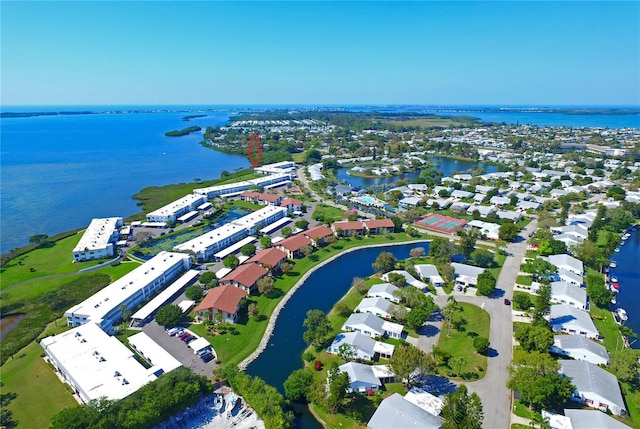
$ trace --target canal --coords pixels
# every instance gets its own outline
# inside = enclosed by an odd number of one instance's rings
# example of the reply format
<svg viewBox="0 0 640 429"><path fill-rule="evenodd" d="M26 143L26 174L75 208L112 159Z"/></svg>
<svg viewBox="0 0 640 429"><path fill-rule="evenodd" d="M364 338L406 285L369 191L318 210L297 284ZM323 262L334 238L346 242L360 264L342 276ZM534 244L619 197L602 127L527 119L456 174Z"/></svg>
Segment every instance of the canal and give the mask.
<svg viewBox="0 0 640 429"><path fill-rule="evenodd" d="M339 168L335 170L335 176L340 182L346 181L353 186L365 188L375 185L384 185L393 184L399 180L404 180L411 181L420 175L421 169L390 177L384 177L370 178L348 175L349 168ZM441 157L432 157L427 160L438 164L435 169L442 172L443 176L451 176L454 172L463 173L473 168L480 167L484 169L485 173L490 173L498 171L497 165L490 165L463 160Z"/></svg>
<svg viewBox="0 0 640 429"><path fill-rule="evenodd" d="M617 297L617 306L625 309L629 318L626 325L633 329L633 331L640 334L640 231L631 232L631 236L621 248L619 253L615 253L610 257L617 262L617 267L610 271L611 275L617 277L620 288ZM637 341L631 346L636 349L640 349L640 341Z"/></svg>
<svg viewBox="0 0 640 429"><path fill-rule="evenodd" d="M281 312L270 340L265 350L247 369L247 373L261 378L284 393L283 384L291 372L304 366L301 356L307 346L303 339L303 322L309 309L319 309L326 313L349 290L354 277L366 277L372 275L374 271L371 265L382 251L391 252L398 259L408 258L411 248L424 247L428 253L429 242L413 242L413 243L355 250L342 256L312 273L307 280L294 294ZM302 416L296 419L296 429L316 429L321 427L304 407Z"/></svg>

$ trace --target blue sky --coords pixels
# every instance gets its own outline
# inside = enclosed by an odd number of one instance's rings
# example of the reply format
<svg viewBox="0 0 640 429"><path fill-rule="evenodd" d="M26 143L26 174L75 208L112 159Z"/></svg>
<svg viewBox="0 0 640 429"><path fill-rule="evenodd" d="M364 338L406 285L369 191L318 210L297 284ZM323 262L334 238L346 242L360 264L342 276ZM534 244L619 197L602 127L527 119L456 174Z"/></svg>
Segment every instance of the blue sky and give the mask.
<svg viewBox="0 0 640 429"><path fill-rule="evenodd" d="M492 104L515 105L640 105L640 2L339 2L1 2L1 100L3 105L237 104Z"/></svg>

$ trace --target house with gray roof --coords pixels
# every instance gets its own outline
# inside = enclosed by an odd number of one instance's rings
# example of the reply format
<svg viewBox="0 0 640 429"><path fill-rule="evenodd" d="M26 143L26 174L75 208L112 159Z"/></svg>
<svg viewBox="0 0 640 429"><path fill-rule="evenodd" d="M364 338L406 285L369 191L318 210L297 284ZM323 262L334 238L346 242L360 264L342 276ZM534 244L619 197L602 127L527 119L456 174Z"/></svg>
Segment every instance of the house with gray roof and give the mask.
<svg viewBox="0 0 640 429"><path fill-rule="evenodd" d="M472 205L468 208L466 213L469 215L473 215L473 212L477 210L480 216L484 218L488 215L495 212L494 208L490 206L484 206L476 204Z"/></svg>
<svg viewBox="0 0 640 429"><path fill-rule="evenodd" d="M627 412L620 388L616 377L607 371L589 362L577 360L559 360L561 374L569 378L575 387L572 398L572 400L593 408L597 408L604 411L609 410L616 415L623 415Z"/></svg>
<svg viewBox="0 0 640 429"><path fill-rule="evenodd" d="M474 194L474 193L468 191L460 190L455 190L451 192L451 197L457 199L464 199L473 198Z"/></svg>
<svg viewBox="0 0 640 429"><path fill-rule="evenodd" d="M494 187L492 186L482 185L478 185L474 188L476 188L476 192L483 194L486 194L494 189Z"/></svg>
<svg viewBox="0 0 640 429"><path fill-rule="evenodd" d="M370 390L374 392L378 391L382 385L379 379L374 374L371 366L369 365L353 362L348 362L338 367L338 370L347 374L349 378L349 385L346 389L348 393L359 392L367 393Z"/></svg>
<svg viewBox="0 0 640 429"><path fill-rule="evenodd" d="M495 196L491 197L490 201L489 201L491 205L498 206L509 205L510 203L510 198L499 196Z"/></svg>
<svg viewBox="0 0 640 429"><path fill-rule="evenodd" d="M401 338L403 330L403 325L383 320L382 318L370 313L352 313L341 328L343 331L358 332L372 338L382 337Z"/></svg>
<svg viewBox="0 0 640 429"><path fill-rule="evenodd" d="M522 210L520 211L533 210L537 210L540 208L541 204L537 202L531 201L527 201L519 200L516 205L517 209Z"/></svg>
<svg viewBox="0 0 640 429"><path fill-rule="evenodd" d="M444 422L442 418L434 415L407 400L398 393L394 393L382 401L369 421L367 425L367 429L405 429L409 428L432 429L441 429Z"/></svg>
<svg viewBox="0 0 640 429"><path fill-rule="evenodd" d="M569 418L571 423L571 429L629 429L630 427L622 423L610 416L600 411L595 410L565 409L564 412L565 416Z"/></svg>
<svg viewBox="0 0 640 429"><path fill-rule="evenodd" d="M377 357L390 358L393 354L394 346L389 344L379 342L365 335L358 332L347 332L345 333L339 333L334 339L332 343L327 350L327 353L338 355L341 353L341 346L348 347L352 350L354 358L370 361Z"/></svg>
<svg viewBox="0 0 640 429"><path fill-rule="evenodd" d="M453 263L449 264L454 268L455 276L456 276L455 280L456 284L464 287L471 286L475 287L477 284L478 276L486 270L484 268L476 267L460 263Z"/></svg>
<svg viewBox="0 0 640 429"><path fill-rule="evenodd" d="M424 290L429 286L423 282L418 280L406 271L404 270L394 270L389 272L382 275L381 278L386 281L390 280L389 279L389 274L399 274L403 276L406 280L407 284L415 287L421 290Z"/></svg>
<svg viewBox="0 0 640 429"><path fill-rule="evenodd" d="M522 214L516 211L506 210L500 210L496 212L497 217L502 220L503 219L509 219L513 221L513 222L517 222L521 220L522 218Z"/></svg>
<svg viewBox="0 0 640 429"><path fill-rule="evenodd" d="M429 264L418 264L413 267L419 275L422 279L422 280L430 282L433 286L438 287L442 287L445 283L443 278L440 276L438 271L435 265Z"/></svg>
<svg viewBox="0 0 640 429"><path fill-rule="evenodd" d="M367 297L378 297L383 298L395 303L397 303L401 300L393 293L400 289L390 283L381 283L373 285L367 292Z"/></svg>
<svg viewBox="0 0 640 429"><path fill-rule="evenodd" d="M406 197L401 199L398 203L400 207L404 208L413 207L419 206L422 200L421 198L417 197Z"/></svg>
<svg viewBox="0 0 640 429"><path fill-rule="evenodd" d="M557 354L569 357L578 360L583 360L598 365L602 364L605 365L609 362L609 354L604 346L582 336L576 335L555 335L553 344L550 349L551 352Z"/></svg>
<svg viewBox="0 0 640 429"><path fill-rule="evenodd" d="M392 314L397 306L386 299L379 297L373 298L363 298L354 311L364 313L371 313L385 319L388 319L392 317L391 312Z"/></svg>
<svg viewBox="0 0 640 429"><path fill-rule="evenodd" d="M588 311L588 303L586 290L572 283L564 281L554 282L550 283L551 289L551 302L561 304L567 304L584 311Z"/></svg>
<svg viewBox="0 0 640 429"><path fill-rule="evenodd" d="M556 304L551 306L550 313L547 317L551 325L554 332L563 332L574 335L581 335L589 338L600 339L599 333L589 314L574 307L567 304Z"/></svg>
<svg viewBox="0 0 640 429"><path fill-rule="evenodd" d="M583 277L571 271L562 268L559 269L557 274L559 279L564 282L568 282L581 287L583 283Z"/></svg>

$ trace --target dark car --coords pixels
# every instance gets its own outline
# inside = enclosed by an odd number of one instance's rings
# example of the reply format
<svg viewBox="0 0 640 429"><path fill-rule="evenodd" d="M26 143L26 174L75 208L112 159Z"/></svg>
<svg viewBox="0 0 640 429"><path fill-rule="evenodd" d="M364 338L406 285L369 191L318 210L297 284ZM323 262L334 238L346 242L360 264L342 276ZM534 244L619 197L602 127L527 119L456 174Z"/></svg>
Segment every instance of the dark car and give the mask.
<svg viewBox="0 0 640 429"><path fill-rule="evenodd" d="M183 339L187 337L188 336L190 336L190 334L186 332L185 332L181 334L177 337L181 340L185 340Z"/></svg>
<svg viewBox="0 0 640 429"><path fill-rule="evenodd" d="M510 305L511 303L509 299L505 298L504 300L504 304L506 305Z"/></svg>
<svg viewBox="0 0 640 429"><path fill-rule="evenodd" d="M187 344L196 339L196 337L194 336L190 336L188 337L184 340Z"/></svg>
<svg viewBox="0 0 640 429"><path fill-rule="evenodd" d="M214 357L213 356L210 352L206 352L208 353L205 353L200 356L202 361L206 363L212 361Z"/></svg>

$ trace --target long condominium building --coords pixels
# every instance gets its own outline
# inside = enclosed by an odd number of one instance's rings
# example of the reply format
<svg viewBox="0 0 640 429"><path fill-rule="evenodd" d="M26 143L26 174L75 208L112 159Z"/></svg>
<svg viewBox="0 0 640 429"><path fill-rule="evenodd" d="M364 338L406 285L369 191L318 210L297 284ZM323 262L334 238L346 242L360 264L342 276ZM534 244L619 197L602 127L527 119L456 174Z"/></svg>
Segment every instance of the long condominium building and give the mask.
<svg viewBox="0 0 640 429"><path fill-rule="evenodd" d="M281 162L275 163L261 166L254 168L254 172L261 174L269 175L276 174L295 174L296 167L296 163L292 161L285 161Z"/></svg>
<svg viewBox="0 0 640 429"><path fill-rule="evenodd" d="M106 287L84 301L74 306L65 312L68 326L75 327L91 322L96 324L107 333L112 333L114 324L120 320L124 311L133 309L138 305L152 297L155 293L190 267L190 255L163 251L145 263L118 280Z"/></svg>
<svg viewBox="0 0 640 429"><path fill-rule="evenodd" d="M202 195L209 199L219 196L223 196L236 195L255 186L264 187L273 187L286 184L291 181L293 174L289 173L282 173L278 174L274 174L249 180L204 188L194 189L193 193L196 195Z"/></svg>
<svg viewBox="0 0 640 429"><path fill-rule="evenodd" d="M175 222L178 217L190 211L194 210L199 206L206 201L205 195L189 194L162 207L146 215L148 222Z"/></svg>
<svg viewBox="0 0 640 429"><path fill-rule="evenodd" d="M192 252L196 255L196 259L200 261L204 261L211 258L217 252L237 242L264 227L286 216L288 210L283 207L268 206L263 208L197 237L182 244L175 246L172 250L179 251Z"/></svg>
<svg viewBox="0 0 640 429"><path fill-rule="evenodd" d="M57 335L42 339L40 343L50 361L65 381L69 384L84 403L103 397L112 400L122 399L149 382L155 380L159 375L172 369L171 367L165 369L155 365L147 369L137 360L133 352L129 349L116 338L107 334L97 325L92 322Z"/></svg>
<svg viewBox="0 0 640 429"><path fill-rule="evenodd" d="M115 255L115 248L114 243L119 239L119 227L123 226L123 218L119 217L113 217L109 218L94 218L91 222L78 243L72 251L74 262L79 262L103 258Z"/></svg>

